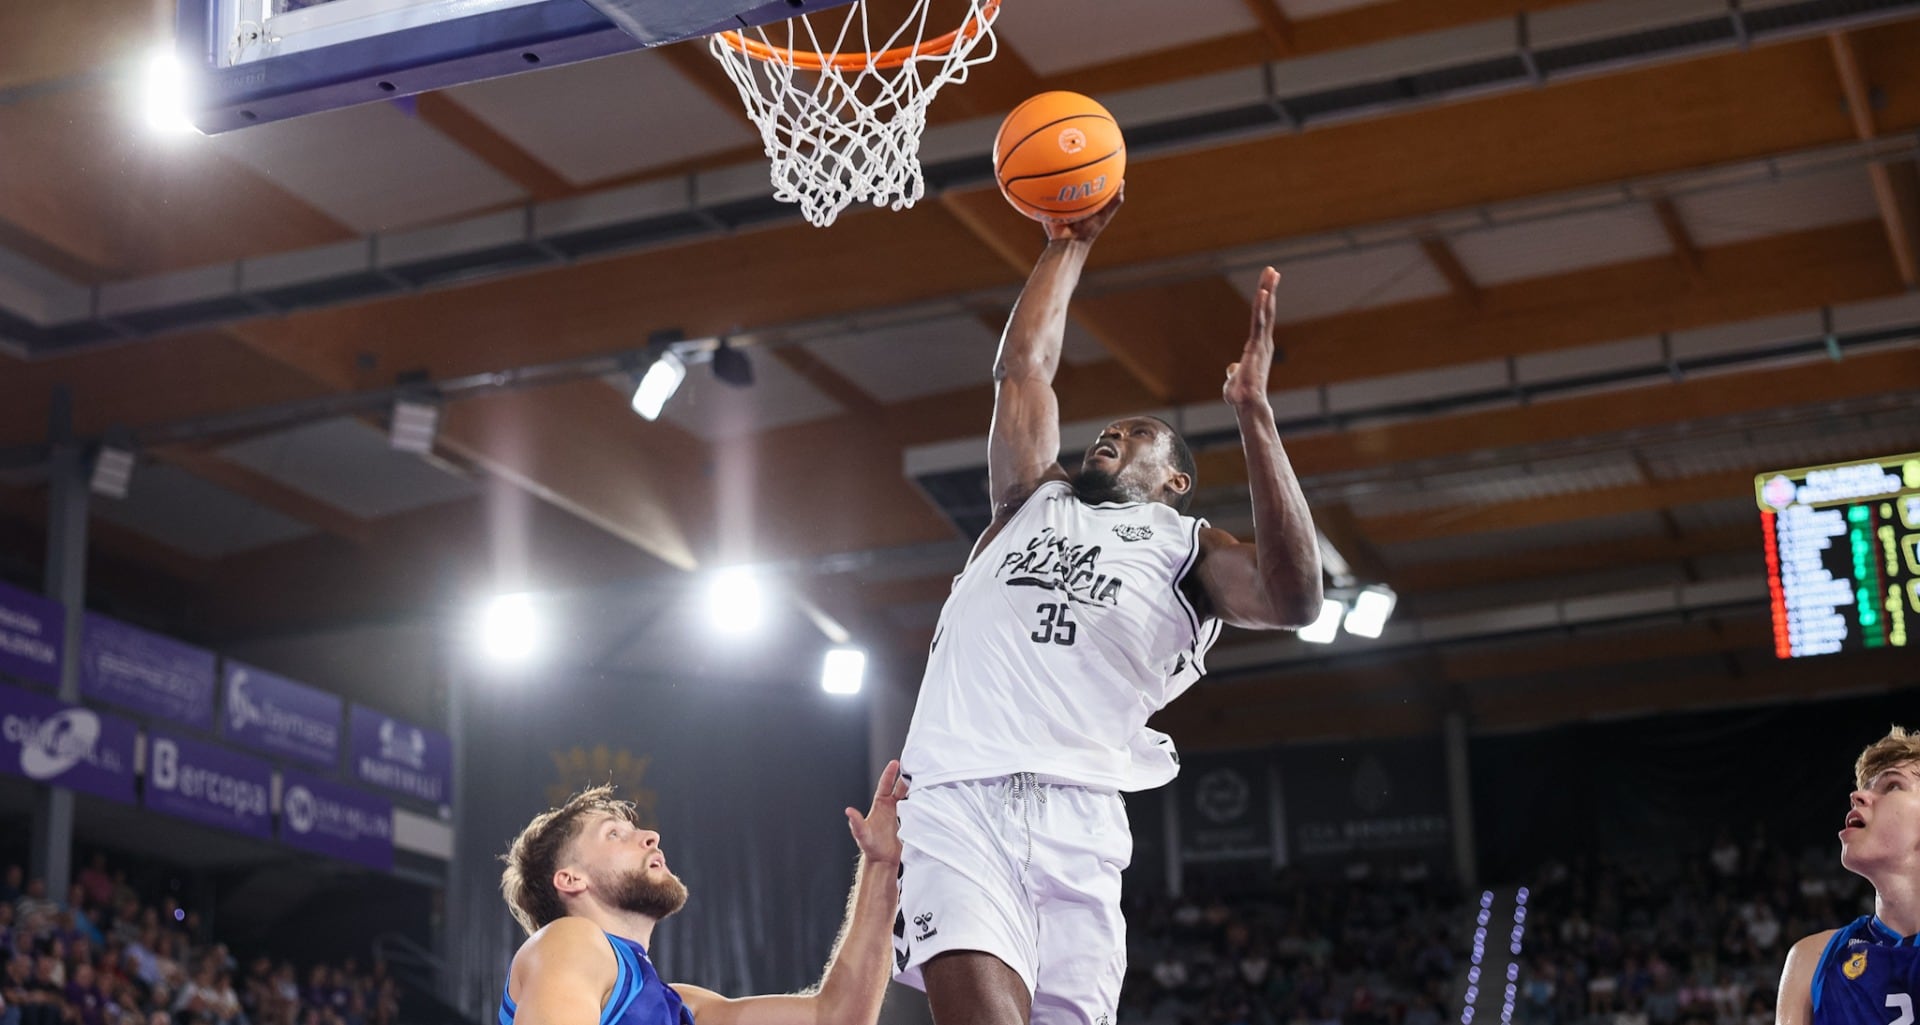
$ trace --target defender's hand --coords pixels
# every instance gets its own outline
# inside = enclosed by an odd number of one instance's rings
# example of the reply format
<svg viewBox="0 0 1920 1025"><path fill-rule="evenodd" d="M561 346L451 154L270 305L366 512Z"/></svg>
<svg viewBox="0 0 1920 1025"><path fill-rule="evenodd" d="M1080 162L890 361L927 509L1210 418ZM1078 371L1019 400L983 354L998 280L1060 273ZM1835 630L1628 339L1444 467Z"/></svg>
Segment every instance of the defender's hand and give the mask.
<svg viewBox="0 0 1920 1025"><path fill-rule="evenodd" d="M897 865L901 860L902 848L898 835L897 803L907 796L908 785L902 778L899 760L892 760L883 771L870 810L864 817L854 807L845 809L852 835L866 860L873 863Z"/></svg>
<svg viewBox="0 0 1920 1025"><path fill-rule="evenodd" d="M1124 203L1125 185L1124 180L1119 186L1112 200L1092 214L1071 222L1042 221L1043 226L1049 241L1079 241L1091 243L1098 237Z"/></svg>
<svg viewBox="0 0 1920 1025"><path fill-rule="evenodd" d="M1275 293L1280 279L1279 272L1270 266L1263 270L1256 296L1253 301L1250 330L1240 360L1227 368L1222 398L1237 409L1254 407L1267 401L1268 382L1274 350L1273 327L1276 309Z"/></svg>

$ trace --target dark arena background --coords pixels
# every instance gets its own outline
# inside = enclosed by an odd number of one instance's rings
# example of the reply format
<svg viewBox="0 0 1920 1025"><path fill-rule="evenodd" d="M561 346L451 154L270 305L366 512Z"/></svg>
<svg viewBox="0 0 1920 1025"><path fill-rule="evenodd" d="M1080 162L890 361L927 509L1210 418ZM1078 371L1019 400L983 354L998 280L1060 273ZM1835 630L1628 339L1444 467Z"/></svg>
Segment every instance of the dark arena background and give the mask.
<svg viewBox="0 0 1920 1025"><path fill-rule="evenodd" d="M902 748L945 598L994 512L987 463L996 343L1045 239L995 188L992 139L1009 109L1048 89L1098 98L1127 137L1126 198L1073 296L1055 378L1067 470L1113 417L1152 412L1183 432L1198 461L1193 515L1257 541L1248 466L1221 372L1241 356L1262 267L1280 270L1268 403L1319 535L1323 615L1303 631L1224 630L1201 681L1151 720L1181 751L1173 784L1127 795L1126 982L1106 1025L1766 1025L1790 945L1873 911L1874 888L1839 863L1855 757L1894 727L1920 724L1920 2L1878 0L1038 0L757 4L733 0L4 0L0 30L0 1025L492 1025L521 933L500 897L501 854L530 817L602 782L633 802L692 894L650 944L661 977L740 996L815 986L844 916L857 853L844 817ZM750 115L713 28L856 15L896 25L924 8L933 26L991 17L995 50L928 105L917 204L801 213L767 176L790 153ZM881 1022L930 1023L922 995L891 985ZM857 160L824 175L837 188L875 169Z"/></svg>

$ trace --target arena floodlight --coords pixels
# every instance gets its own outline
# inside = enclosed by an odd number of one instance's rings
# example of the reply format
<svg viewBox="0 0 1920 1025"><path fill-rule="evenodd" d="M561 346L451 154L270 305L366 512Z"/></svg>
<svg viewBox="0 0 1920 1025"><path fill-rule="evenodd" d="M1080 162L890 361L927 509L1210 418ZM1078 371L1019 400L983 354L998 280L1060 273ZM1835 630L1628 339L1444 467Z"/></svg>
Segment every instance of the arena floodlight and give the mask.
<svg viewBox="0 0 1920 1025"><path fill-rule="evenodd" d="M1397 595L1388 586L1376 584L1362 589L1355 598L1353 606L1344 619L1344 627L1348 633L1372 639L1379 637L1397 602Z"/></svg>
<svg viewBox="0 0 1920 1025"><path fill-rule="evenodd" d="M135 467L136 457L130 446L115 441L101 444L94 456L89 477L89 488L95 494L114 499L125 499L129 492L131 478Z"/></svg>
<svg viewBox="0 0 1920 1025"><path fill-rule="evenodd" d="M512 593L494 596L482 608L476 630L480 649L492 661L505 665L523 664L537 654L545 638L544 624L532 594Z"/></svg>
<svg viewBox="0 0 1920 1025"><path fill-rule="evenodd" d="M396 451L418 454L430 454L434 449L441 412L439 404L429 395L407 395L396 399L390 412L389 431L390 447Z"/></svg>
<svg viewBox="0 0 1920 1025"><path fill-rule="evenodd" d="M670 351L662 351L646 370L632 396L631 409L650 422L656 420L664 407L680 386L686 375L686 366L680 358Z"/></svg>
<svg viewBox="0 0 1920 1025"><path fill-rule="evenodd" d="M868 654L862 649L854 647L833 647L826 652L823 661L821 681L822 688L826 693L838 695L854 695L861 690Z"/></svg>
<svg viewBox="0 0 1920 1025"><path fill-rule="evenodd" d="M188 113L192 108L189 79L186 68L169 44L154 48L149 54L142 69L138 100L144 122L153 133L164 136L179 136L198 132Z"/></svg>
<svg viewBox="0 0 1920 1025"><path fill-rule="evenodd" d="M753 571L745 567L732 567L716 572L707 586L707 607L710 623L718 633L733 635L746 634L758 629L764 617L764 599L761 582Z"/></svg>
<svg viewBox="0 0 1920 1025"><path fill-rule="evenodd" d="M1336 598L1324 598L1321 612L1314 622L1300 629L1296 634L1301 640L1317 644L1327 644L1334 640L1343 617L1346 613L1346 606Z"/></svg>

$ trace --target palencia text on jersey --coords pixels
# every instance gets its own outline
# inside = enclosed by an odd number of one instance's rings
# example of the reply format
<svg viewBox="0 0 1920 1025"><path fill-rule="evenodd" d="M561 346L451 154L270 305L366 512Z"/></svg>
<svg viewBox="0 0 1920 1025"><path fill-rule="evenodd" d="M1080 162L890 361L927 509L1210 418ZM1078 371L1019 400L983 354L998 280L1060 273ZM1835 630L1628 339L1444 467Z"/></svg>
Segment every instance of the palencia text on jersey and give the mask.
<svg viewBox="0 0 1920 1025"><path fill-rule="evenodd" d="M1039 587L1064 593L1070 602L1115 606L1125 583L1122 579L1099 572L1097 566L1102 550L1100 545L1089 546L1076 544L1050 525L1044 528L1022 548L1004 556L995 577L1005 577L1007 586Z"/></svg>

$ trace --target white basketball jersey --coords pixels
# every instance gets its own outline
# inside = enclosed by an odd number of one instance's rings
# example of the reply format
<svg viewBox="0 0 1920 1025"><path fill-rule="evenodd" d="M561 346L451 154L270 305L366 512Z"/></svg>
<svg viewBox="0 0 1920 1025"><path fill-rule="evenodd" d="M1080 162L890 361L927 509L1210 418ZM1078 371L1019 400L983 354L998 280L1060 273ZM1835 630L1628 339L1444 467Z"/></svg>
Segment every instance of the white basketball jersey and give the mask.
<svg viewBox="0 0 1920 1025"><path fill-rule="evenodd" d="M1081 785L1131 791L1161 786L1178 773L1171 739L1146 727L1148 717L1178 696L1204 673L1203 657L1220 632L1217 619L1201 620L1178 586L1199 556L1200 521L1159 503L1082 503L1064 481L1041 485L958 578L942 612L901 761L914 786L1031 772Z"/></svg>

